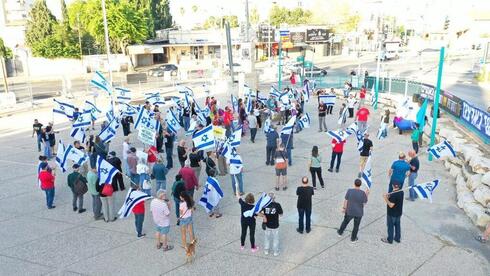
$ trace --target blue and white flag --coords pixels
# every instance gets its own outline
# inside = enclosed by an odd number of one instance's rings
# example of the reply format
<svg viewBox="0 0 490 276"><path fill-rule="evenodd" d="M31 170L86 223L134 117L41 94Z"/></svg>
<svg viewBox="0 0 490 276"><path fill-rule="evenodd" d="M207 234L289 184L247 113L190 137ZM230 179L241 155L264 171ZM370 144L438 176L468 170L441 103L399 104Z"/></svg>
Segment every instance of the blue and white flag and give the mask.
<svg viewBox="0 0 490 276"><path fill-rule="evenodd" d="M143 107L136 107L126 103L121 103L123 104L119 104L119 109L121 113L122 116L132 116L137 114L139 109Z"/></svg>
<svg viewBox="0 0 490 276"><path fill-rule="evenodd" d="M272 198L267 195L266 193L263 193L261 197L259 198L255 204L254 208L244 212L243 215L245 217L251 217L256 214L260 212L263 208L267 207L272 201Z"/></svg>
<svg viewBox="0 0 490 276"><path fill-rule="evenodd" d="M271 123L272 125L271 120L269 116L265 121L264 123L263 132L266 134L272 130Z"/></svg>
<svg viewBox="0 0 490 276"><path fill-rule="evenodd" d="M231 98L231 103L233 111L234 112L238 112L238 100L232 93Z"/></svg>
<svg viewBox="0 0 490 276"><path fill-rule="evenodd" d="M339 130L331 131L333 130L327 131L327 134L337 141L340 142L346 140L349 136L350 135L348 132L341 129L337 129Z"/></svg>
<svg viewBox="0 0 490 276"><path fill-rule="evenodd" d="M144 108L141 108L138 113L134 124L134 128L139 130L139 128L143 125L149 128L153 128L154 129L159 130L159 121L158 121L151 117L151 115L149 111Z"/></svg>
<svg viewBox="0 0 490 276"><path fill-rule="evenodd" d="M281 131L281 134L291 134L293 130L295 122L296 122L296 115L290 118L286 125L284 125Z"/></svg>
<svg viewBox="0 0 490 276"><path fill-rule="evenodd" d="M223 142L219 142L217 145L217 153L222 156L226 158L226 160L230 160L232 156L231 154L232 154L233 149L231 146L229 141L227 140Z"/></svg>
<svg viewBox="0 0 490 276"><path fill-rule="evenodd" d="M63 173L67 171L67 157L68 152L66 151L66 147L63 143L62 140L59 140L56 157L55 160L58 165L62 170Z"/></svg>
<svg viewBox="0 0 490 276"><path fill-rule="evenodd" d="M106 111L106 117L108 122L112 121L115 118L114 107L113 103L111 101L111 105L110 103L107 113Z"/></svg>
<svg viewBox="0 0 490 276"><path fill-rule="evenodd" d="M427 151L428 152L433 155L436 159L438 159L444 156L451 156L456 157L456 153L453 148L451 144L446 140L444 140L444 141L438 144L433 145L433 146L428 148Z"/></svg>
<svg viewBox="0 0 490 276"><path fill-rule="evenodd" d="M281 92L277 90L274 86L271 86L270 92L270 96L277 98L281 96Z"/></svg>
<svg viewBox="0 0 490 276"><path fill-rule="evenodd" d="M119 122L117 118L114 118L101 132L99 135L100 138L103 143L107 143L116 137L117 130L119 127Z"/></svg>
<svg viewBox="0 0 490 276"><path fill-rule="evenodd" d="M357 147L359 152L362 152L364 141L364 135L367 131L367 127L365 131L361 133L361 132L359 129L356 133L357 142Z"/></svg>
<svg viewBox="0 0 490 276"><path fill-rule="evenodd" d="M181 127L178 120L173 112L169 109L167 112L166 118L165 120L167 124L167 127L172 133L177 134L177 132Z"/></svg>
<svg viewBox="0 0 490 276"><path fill-rule="evenodd" d="M92 114L90 110L89 111L85 111L80 114L79 115L77 119L73 123L73 128L84 128L91 125L92 119Z"/></svg>
<svg viewBox="0 0 490 276"><path fill-rule="evenodd" d="M417 193L418 197L428 199L432 202L432 194L433 192L437 187L439 183L439 180L433 180L433 181L416 185L412 187L409 188L413 189Z"/></svg>
<svg viewBox="0 0 490 276"><path fill-rule="evenodd" d="M185 136L189 136L193 134L196 129L197 125L198 124L196 119L194 118L190 118L190 121L188 130L186 131Z"/></svg>
<svg viewBox="0 0 490 276"><path fill-rule="evenodd" d="M257 96L257 101L265 105L266 105L267 101L267 98L262 96L259 94Z"/></svg>
<svg viewBox="0 0 490 276"><path fill-rule="evenodd" d="M285 105L287 105L291 102L290 101L294 99L294 95L290 90L279 95L279 101Z"/></svg>
<svg viewBox="0 0 490 276"><path fill-rule="evenodd" d="M203 190L203 194L199 202L199 204L203 206L206 210L207 213L210 213L217 206L224 195L222 190L217 179L213 177L209 176L207 177L206 183Z"/></svg>
<svg viewBox="0 0 490 276"><path fill-rule="evenodd" d="M111 94L112 89L111 85L102 74L98 71L97 70L94 74L94 75L90 82L92 85L107 92L110 96Z"/></svg>
<svg viewBox="0 0 490 276"><path fill-rule="evenodd" d="M320 95L319 97L319 101L324 103L326 105L335 105L336 100L336 96L334 95Z"/></svg>
<svg viewBox="0 0 490 276"><path fill-rule="evenodd" d="M311 89L309 83L309 81L305 81L303 87L302 91L303 97L306 103L307 101L308 103L311 93Z"/></svg>
<svg viewBox="0 0 490 276"><path fill-rule="evenodd" d="M171 96L170 98L173 103L177 108L181 108L181 106L180 105L182 100L180 100L182 99L176 96Z"/></svg>
<svg viewBox="0 0 490 276"><path fill-rule="evenodd" d="M387 124L382 122L381 121L380 126L377 133L377 137L380 141L381 140L387 137Z"/></svg>
<svg viewBox="0 0 490 276"><path fill-rule="evenodd" d="M215 145L215 140L213 130L213 126L212 124L198 131L193 134L192 139L197 150L203 150L208 151L213 149Z"/></svg>
<svg viewBox="0 0 490 276"><path fill-rule="evenodd" d="M251 97L248 97L246 103L246 113L249 114L253 111L253 101Z"/></svg>
<svg viewBox="0 0 490 276"><path fill-rule="evenodd" d="M146 98L146 101L150 102L153 105L164 105L165 103L165 99L161 96L159 92L156 92L152 93L147 93L145 94Z"/></svg>
<svg viewBox="0 0 490 276"><path fill-rule="evenodd" d="M113 178L119 171L108 162L101 157L102 156L97 156L97 160L96 165L99 181L99 185L110 184L111 184Z"/></svg>
<svg viewBox="0 0 490 276"><path fill-rule="evenodd" d="M242 126L240 126L236 129L235 129L228 139L229 139L230 143L232 147L237 147L239 146L241 142L241 138L243 129Z"/></svg>
<svg viewBox="0 0 490 276"><path fill-rule="evenodd" d="M308 113L306 113L299 119L298 123L300 130L307 128L309 128L311 124L311 121L309 116Z"/></svg>
<svg viewBox="0 0 490 276"><path fill-rule="evenodd" d="M370 189L372 185L372 171L371 160L372 156L370 155L367 160L363 171L362 172L361 177L361 181L366 185L368 189Z"/></svg>
<svg viewBox="0 0 490 276"><path fill-rule="evenodd" d="M76 140L80 141L82 144L86 142L86 137L85 130L82 128L72 128L71 133L70 131L70 136L74 138Z"/></svg>
<svg viewBox="0 0 490 276"><path fill-rule="evenodd" d="M95 104L87 100L85 102L84 112L89 111L91 114L91 120L94 121L95 121L102 112L99 108L97 108Z"/></svg>
<svg viewBox="0 0 490 276"><path fill-rule="evenodd" d="M129 104L130 100L132 99L130 90L123 88L117 87L115 88L116 98L116 102L120 104L124 104L122 103Z"/></svg>
<svg viewBox="0 0 490 276"><path fill-rule="evenodd" d="M340 115L339 119L338 120L338 124L341 125L346 121L348 108L346 107L345 107Z"/></svg>
<svg viewBox="0 0 490 276"><path fill-rule="evenodd" d="M123 204L118 213L121 216L118 218L126 218L130 215L133 208L139 203L148 199L151 199L152 197L146 193L143 192L135 189L134 188L130 188L127 194Z"/></svg>
<svg viewBox="0 0 490 276"><path fill-rule="evenodd" d="M176 87L177 91L181 94L188 95L192 97L194 94L193 95L193 90L188 87L179 85L177 86Z"/></svg>
<svg viewBox="0 0 490 276"><path fill-rule="evenodd" d="M250 97L255 98L255 94L252 90L248 85L244 84L243 88L244 96L246 97Z"/></svg>
<svg viewBox="0 0 490 276"><path fill-rule="evenodd" d="M354 122L350 124L345 130L349 135L353 134L358 132L358 127L357 122Z"/></svg>
<svg viewBox="0 0 490 276"><path fill-rule="evenodd" d="M69 119L73 119L73 115L75 111L75 106L71 104L66 102L62 102L61 100L53 99L54 103L53 112L56 113L64 115Z"/></svg>
<svg viewBox="0 0 490 276"><path fill-rule="evenodd" d="M67 154L66 153L67 159L71 160L77 164L81 166L82 165L88 160L88 155L84 152L83 151L78 149L71 145L69 146L68 146L66 150Z"/></svg>

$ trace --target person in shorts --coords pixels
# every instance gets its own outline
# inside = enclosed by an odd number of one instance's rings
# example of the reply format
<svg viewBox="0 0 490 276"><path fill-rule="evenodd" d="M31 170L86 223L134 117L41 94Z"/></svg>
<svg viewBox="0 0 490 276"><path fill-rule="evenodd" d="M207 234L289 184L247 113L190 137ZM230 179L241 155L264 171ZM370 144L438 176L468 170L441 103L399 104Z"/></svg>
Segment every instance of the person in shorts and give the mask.
<svg viewBox="0 0 490 276"><path fill-rule="evenodd" d="M371 153L372 147L373 149L373 144L371 140L369 138L369 134L365 132L363 140L363 145L360 154L360 170L358 176L360 178L365 167L367 160Z"/></svg>
<svg viewBox="0 0 490 276"><path fill-rule="evenodd" d="M156 233L157 249L162 249L166 251L173 249L173 246L168 244L168 239L167 235L170 229L170 207L165 190L159 189L156 194L156 198L151 201L150 208L152 214L153 220L156 226Z"/></svg>
<svg viewBox="0 0 490 276"><path fill-rule="evenodd" d="M280 144L275 154L275 169L277 178L275 190L279 191L282 186L283 191L287 189L287 154L286 152L283 144Z"/></svg>

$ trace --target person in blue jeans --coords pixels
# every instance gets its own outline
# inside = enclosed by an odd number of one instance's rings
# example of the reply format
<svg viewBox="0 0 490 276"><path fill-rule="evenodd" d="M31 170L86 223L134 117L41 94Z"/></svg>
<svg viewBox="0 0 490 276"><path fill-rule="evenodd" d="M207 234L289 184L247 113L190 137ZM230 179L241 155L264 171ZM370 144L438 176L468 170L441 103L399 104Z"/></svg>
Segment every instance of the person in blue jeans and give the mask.
<svg viewBox="0 0 490 276"><path fill-rule="evenodd" d="M166 176L168 172L168 171L167 167L163 164L162 158L158 158L157 163L153 166L152 173L153 178L155 178L156 186L155 191L159 191L160 189L166 191Z"/></svg>
<svg viewBox="0 0 490 276"><path fill-rule="evenodd" d="M292 166L292 158L293 140L293 134L291 131L291 134L281 134L281 141L284 146L286 149L288 162L288 166Z"/></svg>
<svg viewBox="0 0 490 276"><path fill-rule="evenodd" d="M392 244L394 240L395 242L400 243L401 241L401 220L403 205L403 200L404 192L400 190L399 183L396 182L392 184L393 188L393 192L390 194L384 193L383 198L387 205L387 238L382 238L381 240L382 242Z"/></svg>
<svg viewBox="0 0 490 276"><path fill-rule="evenodd" d="M309 233L311 230L311 223L312 201L312 197L314 194L314 190L312 186L309 186L308 181L309 183L308 177L302 177L302 185L298 187L296 193L298 197L297 201L297 205L299 220L299 224L297 229L296 229L298 233L303 234L303 230L306 229L306 233Z"/></svg>
<svg viewBox="0 0 490 276"><path fill-rule="evenodd" d="M410 158L409 164L410 166L409 184L410 188L415 186L415 181L417 177L420 164L416 153L415 150L409 150L408 154ZM409 189L410 200L413 201L417 198L417 195L414 189Z"/></svg>
<svg viewBox="0 0 490 276"><path fill-rule="evenodd" d="M42 127L43 125L36 119L34 120L32 136L33 138L35 134L36 136L37 145L38 149L38 152L41 152L42 138Z"/></svg>
<svg viewBox="0 0 490 276"><path fill-rule="evenodd" d="M175 134L172 132L167 128L166 132L164 132L164 137L166 138L165 145L166 159L167 163L166 168L169 169L173 168L173 160L172 156L173 154L173 150L175 138Z"/></svg>

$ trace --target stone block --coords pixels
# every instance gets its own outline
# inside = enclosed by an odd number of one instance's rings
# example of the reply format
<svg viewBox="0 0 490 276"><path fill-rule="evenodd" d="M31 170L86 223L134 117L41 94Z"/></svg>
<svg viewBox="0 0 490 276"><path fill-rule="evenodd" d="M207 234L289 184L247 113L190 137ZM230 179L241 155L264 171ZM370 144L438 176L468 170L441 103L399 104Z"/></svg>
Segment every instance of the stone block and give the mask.
<svg viewBox="0 0 490 276"><path fill-rule="evenodd" d="M469 162L469 164L471 167L473 172L481 174L486 174L484 173L490 172L490 159L485 157L477 156L476 157L472 157Z"/></svg>
<svg viewBox="0 0 490 276"><path fill-rule="evenodd" d="M448 156L447 159L450 163L460 166L463 166L465 162L461 159L457 157Z"/></svg>
<svg viewBox="0 0 490 276"><path fill-rule="evenodd" d="M467 204L472 203L476 203L476 202L472 193L467 189L467 190L462 192L458 192L457 198L458 197L457 205L462 209L464 209L464 206Z"/></svg>
<svg viewBox="0 0 490 276"><path fill-rule="evenodd" d="M474 175L470 170L472 169L467 165L466 164L462 166L462 172L465 179L467 179L472 176Z"/></svg>
<svg viewBox="0 0 490 276"><path fill-rule="evenodd" d="M474 203L468 202L464 204L463 208L466 213L477 226L484 227L490 222L490 217L486 214L485 214L483 206L478 203Z"/></svg>
<svg viewBox="0 0 490 276"><path fill-rule="evenodd" d="M466 182L467 186L471 191L475 191L481 184L481 180L482 176L481 174L475 174L468 177Z"/></svg>
<svg viewBox="0 0 490 276"><path fill-rule="evenodd" d="M475 200L482 204L485 207L489 207L490 203L490 187L489 187L485 185L480 185L475 189L473 193Z"/></svg>
<svg viewBox="0 0 490 276"><path fill-rule="evenodd" d="M463 176L462 175L458 175L456 178L456 188L458 195L461 193L465 192L469 192L470 191Z"/></svg>
<svg viewBox="0 0 490 276"><path fill-rule="evenodd" d="M459 175L463 174L462 173L461 167L457 166L458 165L451 164L450 167L449 172L451 176L456 177Z"/></svg>
<svg viewBox="0 0 490 276"><path fill-rule="evenodd" d="M465 145L461 145L460 150L462 153L465 161L470 161L472 157L479 156L483 156L483 153L479 150L477 145L471 144L467 144Z"/></svg>
<svg viewBox="0 0 490 276"><path fill-rule="evenodd" d="M482 177L481 180L482 183L488 186L490 186L490 172L485 173Z"/></svg>
<svg viewBox="0 0 490 276"><path fill-rule="evenodd" d="M450 161L446 159L442 159L444 163L445 168L448 170L450 169L452 164L450 163L452 162L448 162Z"/></svg>

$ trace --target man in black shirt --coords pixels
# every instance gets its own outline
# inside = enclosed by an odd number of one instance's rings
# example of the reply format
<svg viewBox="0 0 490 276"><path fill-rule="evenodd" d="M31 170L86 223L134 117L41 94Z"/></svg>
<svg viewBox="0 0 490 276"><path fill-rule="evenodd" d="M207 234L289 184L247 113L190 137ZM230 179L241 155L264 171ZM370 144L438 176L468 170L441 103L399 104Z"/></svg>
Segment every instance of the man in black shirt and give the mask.
<svg viewBox="0 0 490 276"><path fill-rule="evenodd" d="M360 178L364 169L368 158L370 154L373 147L373 143L372 142L369 138L369 134L365 132L363 140L363 145L360 154L360 170L358 174L359 179Z"/></svg>
<svg viewBox="0 0 490 276"><path fill-rule="evenodd" d="M108 154L108 157L107 162L111 164L114 168L116 168L118 171L114 177L113 177L111 185L112 185L114 191L124 191L125 187L122 175L122 164L121 160L117 157L116 158L116 153L113 151Z"/></svg>
<svg viewBox="0 0 490 276"><path fill-rule="evenodd" d="M265 234L264 251L265 255L269 255L269 247L271 235L273 242L273 255L278 257L279 253L279 234L278 230L279 224L279 216L283 214L283 211L281 205L275 201L275 197L274 193L269 193L270 198L271 196L272 202L263 209L263 212L265 216Z"/></svg>
<svg viewBox="0 0 490 276"><path fill-rule="evenodd" d="M382 242L392 244L393 240L400 244L401 238L401 227L400 222L402 213L403 205L403 200L404 192L399 190L400 185L396 182L392 184L393 188L393 192L390 194L384 193L383 197L387 205L387 231L388 237L380 239Z"/></svg>
<svg viewBox="0 0 490 276"><path fill-rule="evenodd" d="M296 193L298 197L297 204L298 213L299 217L299 227L296 229L298 233L303 234L304 224L304 218L306 217L305 221L306 225L306 232L308 233L311 231L310 220L312 208L312 195L314 195L314 191L313 187L308 185L308 178L303 176L302 181L302 186L298 187Z"/></svg>
<svg viewBox="0 0 490 276"><path fill-rule="evenodd" d="M32 136L33 138L35 133L37 137L37 141L38 151L39 153L41 151L42 137L42 133L41 131L43 124L39 123L40 122L36 119L34 120Z"/></svg>
<svg viewBox="0 0 490 276"><path fill-rule="evenodd" d="M416 152L414 150L410 150L408 153L410 160L409 165L410 165L409 186L412 187L415 185L415 180L417 177L418 172L420 165ZM409 192L409 200L414 201L417 197L417 195L414 189L410 189Z"/></svg>

